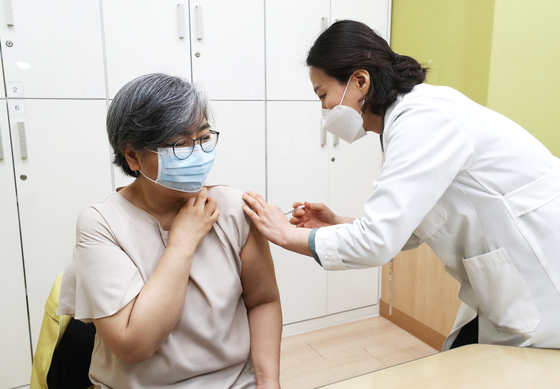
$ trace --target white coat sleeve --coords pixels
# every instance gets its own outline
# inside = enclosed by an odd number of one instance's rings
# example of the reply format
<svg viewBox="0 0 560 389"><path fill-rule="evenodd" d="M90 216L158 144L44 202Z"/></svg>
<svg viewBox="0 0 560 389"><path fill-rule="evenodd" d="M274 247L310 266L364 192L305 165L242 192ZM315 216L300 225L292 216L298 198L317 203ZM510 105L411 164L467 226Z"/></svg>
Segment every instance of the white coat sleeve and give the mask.
<svg viewBox="0 0 560 389"><path fill-rule="evenodd" d="M385 143L385 161L380 176L374 181L374 191L365 204L365 216L356 220L351 224L344 224L320 228L315 235L315 252L325 270L340 270L381 266L400 252L422 220L434 206L455 178L459 172L467 168L473 160L474 145L462 127L445 111L433 106L403 102L397 106L388 119L384 133Z"/></svg>

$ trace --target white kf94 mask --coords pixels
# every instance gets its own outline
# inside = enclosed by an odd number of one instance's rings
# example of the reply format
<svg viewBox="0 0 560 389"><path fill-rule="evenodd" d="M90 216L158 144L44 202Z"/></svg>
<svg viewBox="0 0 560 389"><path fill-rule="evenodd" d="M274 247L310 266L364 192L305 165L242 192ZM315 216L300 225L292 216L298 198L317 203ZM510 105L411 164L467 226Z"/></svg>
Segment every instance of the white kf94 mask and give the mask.
<svg viewBox="0 0 560 389"><path fill-rule="evenodd" d="M361 138L367 134L363 127L363 120L362 115L352 108L347 106L342 105L346 93L351 79L351 76L347 84L340 103L331 110L325 109L322 110L323 121L323 129L337 136L347 142L351 143ZM363 101L362 103L362 112L363 110Z"/></svg>

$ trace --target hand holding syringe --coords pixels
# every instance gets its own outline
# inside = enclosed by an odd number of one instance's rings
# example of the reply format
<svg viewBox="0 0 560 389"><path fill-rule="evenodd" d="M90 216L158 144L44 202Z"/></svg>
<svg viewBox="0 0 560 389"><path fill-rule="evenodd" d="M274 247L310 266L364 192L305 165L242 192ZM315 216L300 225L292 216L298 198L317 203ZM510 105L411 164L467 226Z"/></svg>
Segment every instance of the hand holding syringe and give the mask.
<svg viewBox="0 0 560 389"><path fill-rule="evenodd" d="M305 208L305 205L301 205L297 207L292 209L292 210L285 212L284 211L284 215L288 215L292 213L297 210Z"/></svg>
<svg viewBox="0 0 560 389"><path fill-rule="evenodd" d="M292 217L289 222L297 227L310 228L317 228L345 223L352 223L354 219L352 218L337 216L323 203L295 202L293 205L293 209L287 212L284 212L284 215L292 214Z"/></svg>

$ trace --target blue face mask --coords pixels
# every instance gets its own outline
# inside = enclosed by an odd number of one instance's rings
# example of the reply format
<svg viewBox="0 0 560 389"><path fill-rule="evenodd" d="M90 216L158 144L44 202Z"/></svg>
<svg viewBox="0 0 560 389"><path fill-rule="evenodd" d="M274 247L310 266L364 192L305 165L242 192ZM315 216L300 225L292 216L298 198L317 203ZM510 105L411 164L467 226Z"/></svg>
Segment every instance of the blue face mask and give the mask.
<svg viewBox="0 0 560 389"><path fill-rule="evenodd" d="M158 154L158 175L156 180L152 180L141 171L139 172L149 180L163 187L183 192L193 193L201 190L204 184L214 162L216 155L216 148L210 152L205 152L201 149L200 145L196 145L191 155L184 159L178 159L175 155L172 147L164 148L158 148L154 153Z"/></svg>

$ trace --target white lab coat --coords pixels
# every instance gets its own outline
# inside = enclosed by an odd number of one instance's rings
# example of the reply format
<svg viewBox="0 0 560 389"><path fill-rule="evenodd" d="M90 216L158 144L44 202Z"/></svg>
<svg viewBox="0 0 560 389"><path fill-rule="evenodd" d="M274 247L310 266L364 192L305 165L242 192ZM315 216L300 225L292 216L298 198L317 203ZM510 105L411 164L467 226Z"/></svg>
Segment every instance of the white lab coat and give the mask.
<svg viewBox="0 0 560 389"><path fill-rule="evenodd" d="M415 87L410 93L400 96L385 114L382 140L385 152L385 161L380 175L374 182L374 191L365 204L365 216L349 224L320 228L315 235L315 251L326 270L352 269L379 266L387 262L402 250L412 248L425 241L444 263L447 271L462 284L459 294L462 303L453 330L443 349L449 348L461 327L479 314L479 342L504 345L560 348L560 161L529 133L507 118L474 102L451 88L422 84Z"/></svg>

